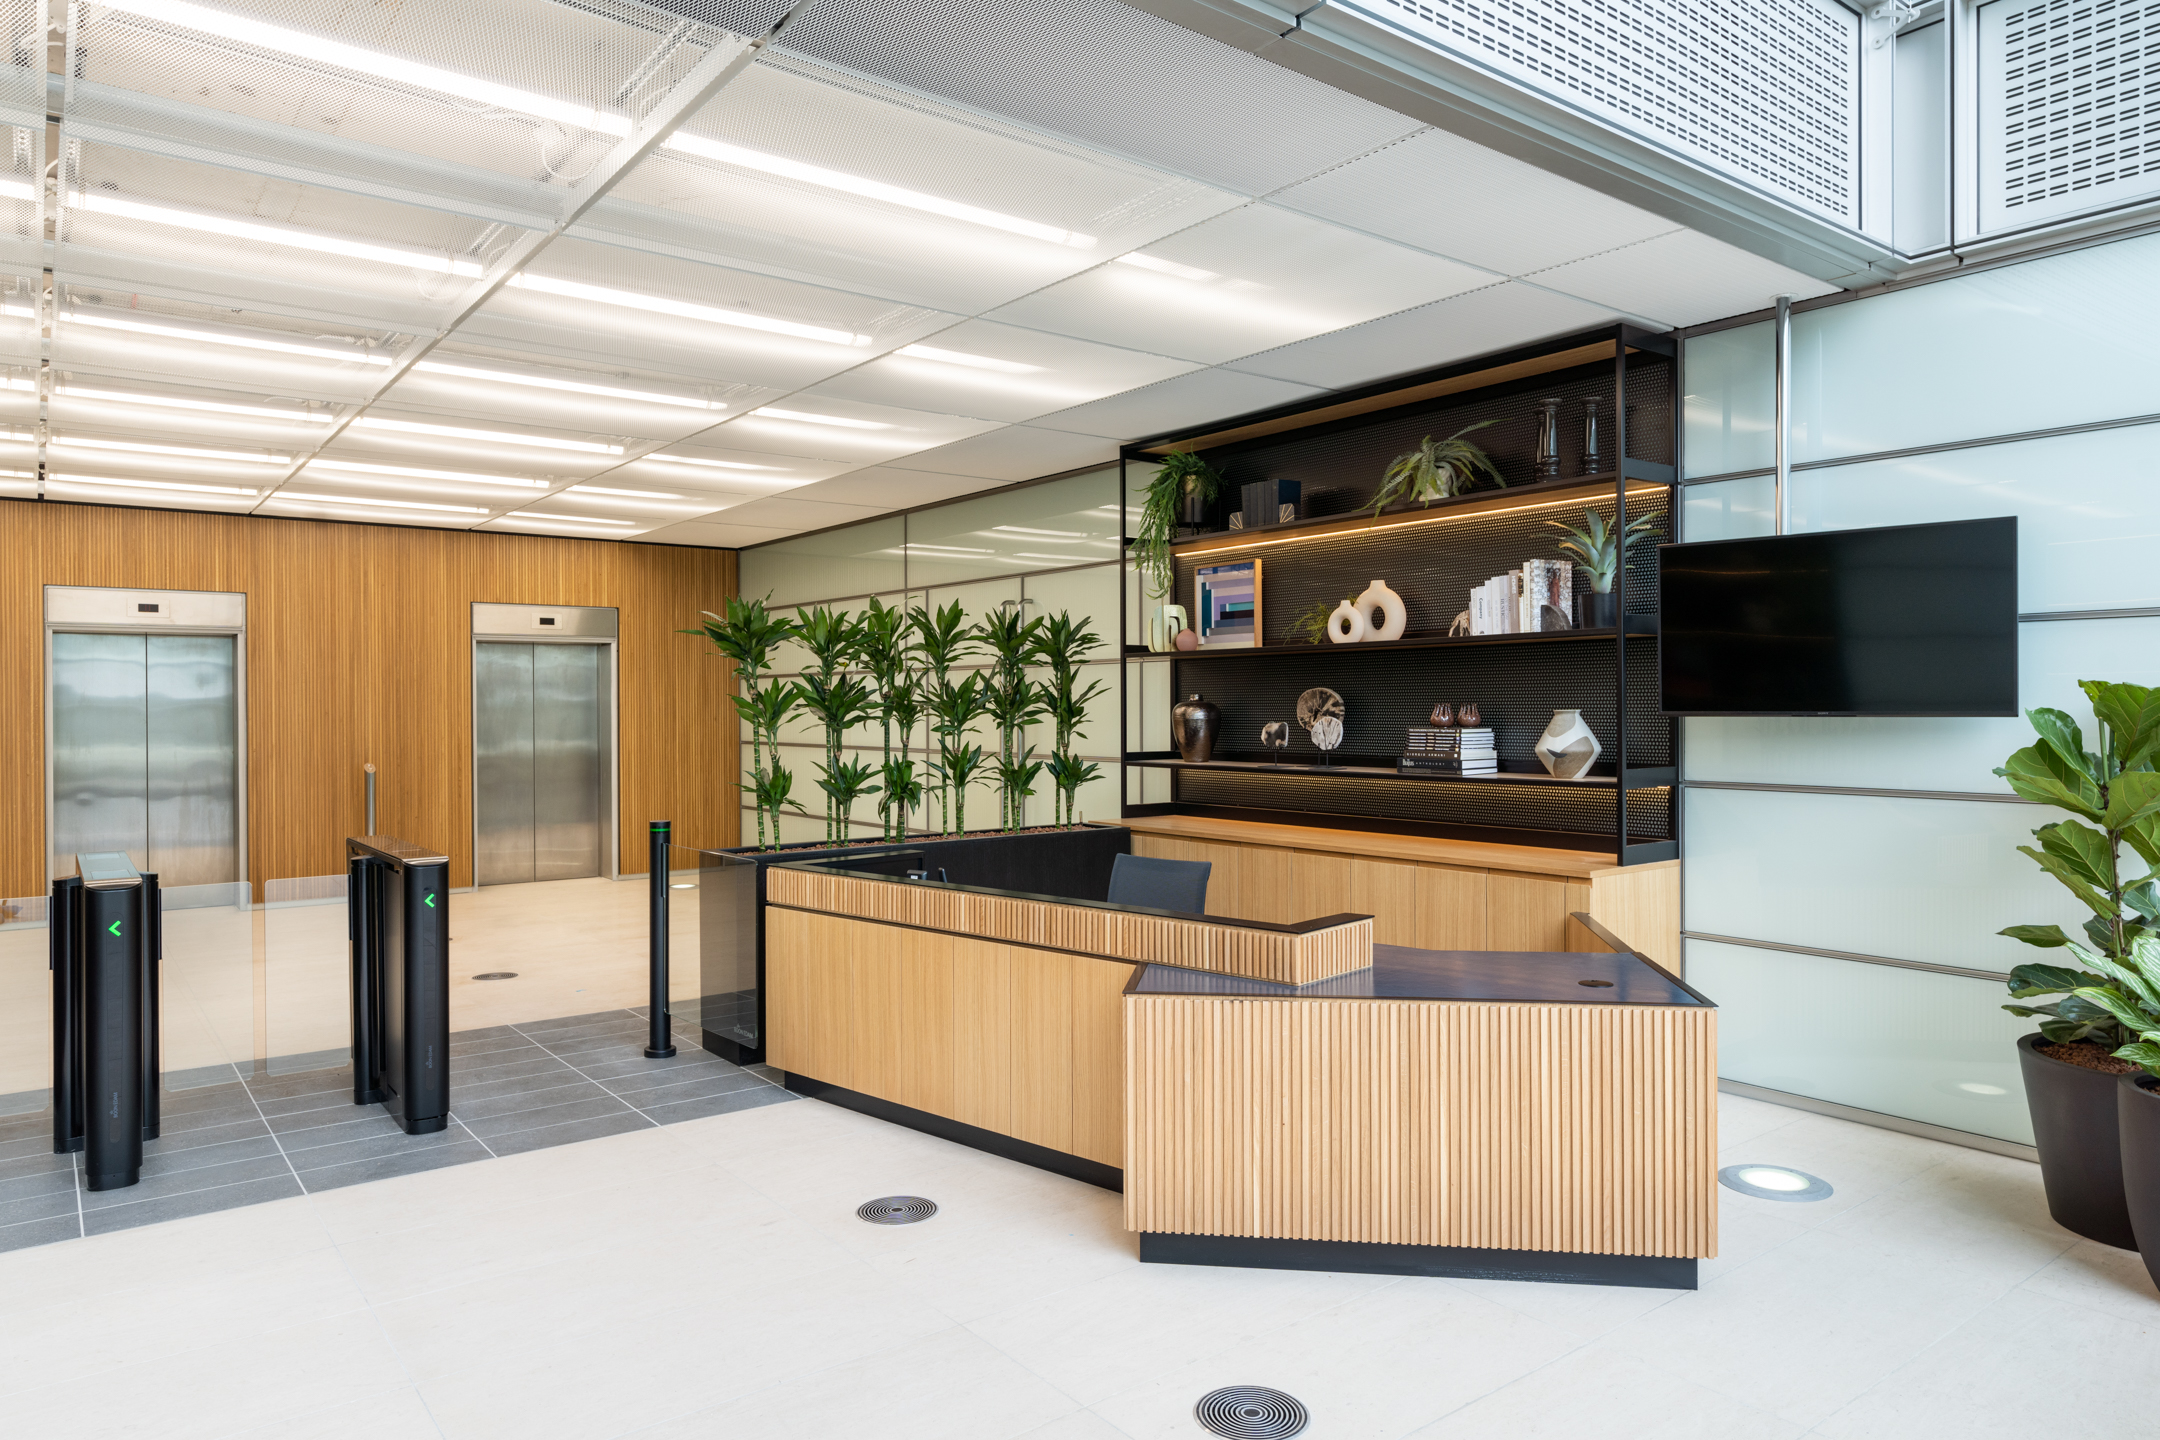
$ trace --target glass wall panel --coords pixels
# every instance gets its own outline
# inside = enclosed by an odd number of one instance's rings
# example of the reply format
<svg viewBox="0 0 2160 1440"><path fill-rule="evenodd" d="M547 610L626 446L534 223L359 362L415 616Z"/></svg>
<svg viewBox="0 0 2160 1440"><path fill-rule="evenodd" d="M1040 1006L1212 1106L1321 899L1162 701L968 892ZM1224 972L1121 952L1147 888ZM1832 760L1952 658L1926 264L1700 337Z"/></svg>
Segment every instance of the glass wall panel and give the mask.
<svg viewBox="0 0 2160 1440"><path fill-rule="evenodd" d="M1688 779L1875 788L2010 793L1992 770L2034 738L2024 718L1946 719L1767 717L1738 719L1698 718L1684 721ZM2060 708L2075 717L2090 741L2095 725L2078 681L2089 679L2144 679L2145 657L2160 652L2160 617L2107 620L2030 622L2019 627L2020 706Z"/></svg>
<svg viewBox="0 0 2160 1440"><path fill-rule="evenodd" d="M902 547L906 538L903 517L896 515L826 532L774 542L740 552L740 594L752 598L770 593L773 604L782 604L900 589L905 583Z"/></svg>
<svg viewBox="0 0 2160 1440"><path fill-rule="evenodd" d="M1685 392L1683 410L1685 475L1691 476L1719 475L1774 465L1775 374L1774 327L1769 321L1693 337L1685 343Z"/></svg>
<svg viewBox="0 0 2160 1440"><path fill-rule="evenodd" d="M2160 234L2109 243L1802 313L1793 318L1793 446L1796 461L1860 454L2153 413L2160 390ZM1691 398L1688 460L1692 474L1719 473L1696 464ZM1699 339L1688 342L1688 382L1695 388Z"/></svg>
<svg viewBox="0 0 2160 1440"><path fill-rule="evenodd" d="M1773 476L1761 476L1685 487L1681 492L1681 538L1688 542L1743 538L1772 534L1775 530L1775 485Z"/></svg>
<svg viewBox="0 0 2160 1440"><path fill-rule="evenodd" d="M2088 913L2016 848L2057 813L2021 803L1686 789L1687 851L1684 929L2003 973L2037 952L1994 933L2007 925L2057 923L2074 932Z"/></svg>
<svg viewBox="0 0 2160 1440"><path fill-rule="evenodd" d="M1058 481L1005 490L918 511L907 517L907 582L913 586L967 581L976 577L1081 565L1118 558L1121 514L1117 502L1116 469L1112 467Z"/></svg>
<svg viewBox="0 0 2160 1440"><path fill-rule="evenodd" d="M2034 1025L2002 1012L2003 989L1995 982L1693 940L1686 942L1688 981L1719 1005L1719 1075L1741 1082L2026 1144L2033 1140L2013 1043ZM1768 1148L1748 1158L1772 1163L1778 1158Z"/></svg>

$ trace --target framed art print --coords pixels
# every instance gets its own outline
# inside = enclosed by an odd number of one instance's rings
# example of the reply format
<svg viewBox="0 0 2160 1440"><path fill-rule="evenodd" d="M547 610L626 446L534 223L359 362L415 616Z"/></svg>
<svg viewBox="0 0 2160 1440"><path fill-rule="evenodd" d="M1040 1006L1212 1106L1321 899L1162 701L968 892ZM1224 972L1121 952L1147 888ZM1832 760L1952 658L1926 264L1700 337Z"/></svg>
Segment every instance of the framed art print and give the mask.
<svg viewBox="0 0 2160 1440"><path fill-rule="evenodd" d="M1196 611L1199 645L1204 648L1256 648L1261 642L1261 560L1253 559L1199 568L1196 572Z"/></svg>

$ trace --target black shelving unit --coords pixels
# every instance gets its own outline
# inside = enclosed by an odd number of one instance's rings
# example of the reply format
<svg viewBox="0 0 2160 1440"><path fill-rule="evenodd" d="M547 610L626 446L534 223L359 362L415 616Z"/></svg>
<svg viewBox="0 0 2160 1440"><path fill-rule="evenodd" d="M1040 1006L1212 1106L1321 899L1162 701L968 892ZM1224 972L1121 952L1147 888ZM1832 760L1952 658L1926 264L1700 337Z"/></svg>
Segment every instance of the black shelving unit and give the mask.
<svg viewBox="0 0 2160 1440"><path fill-rule="evenodd" d="M1189 764L1170 751L1139 750L1125 735L1125 815L1197 814L1607 851L1622 865L1676 857L1679 727L1656 709L1656 543L1675 537L1676 347L1670 338L1619 325L1226 422L1207 431L1159 435L1124 448L1126 465L1152 462L1172 448L1197 450L1229 480L1212 513L1175 546L1175 593L1143 604L1195 604L1193 572L1202 564L1262 559L1260 646L1160 654L1127 645L1125 685L1167 674L1169 684L1146 686L1150 706L1202 692L1225 711L1216 760ZM1655 515L1656 530L1635 544L1614 587L1619 627L1464 638L1446 633L1474 586L1531 558L1564 558L1548 520L1580 525L1586 509L1614 524ZM1509 482L1425 507L1370 510L1385 465L1426 436L1448 436L1483 421L1473 436ZM1477 778L1397 773L1402 738L1438 701L1477 702L1499 745L1501 773ZM1386 581L1408 604L1409 632L1397 642L1312 646L1292 638L1289 626L1310 607L1360 593L1373 578ZM1293 722L1291 751L1276 758L1257 743L1262 723L1293 719L1295 696L1314 685L1341 692L1347 709L1345 742L1325 763ZM1553 780L1531 751L1555 709L1579 708L1604 747L1600 764L1581 781ZM1302 482L1302 517L1251 531L1227 528L1243 483L1276 477ZM1537 478L1533 459L1541 399L1561 397L1562 474ZM1603 464L1585 474L1580 454L1582 401L1599 399ZM1170 801L1138 803L1136 775L1168 773Z"/></svg>

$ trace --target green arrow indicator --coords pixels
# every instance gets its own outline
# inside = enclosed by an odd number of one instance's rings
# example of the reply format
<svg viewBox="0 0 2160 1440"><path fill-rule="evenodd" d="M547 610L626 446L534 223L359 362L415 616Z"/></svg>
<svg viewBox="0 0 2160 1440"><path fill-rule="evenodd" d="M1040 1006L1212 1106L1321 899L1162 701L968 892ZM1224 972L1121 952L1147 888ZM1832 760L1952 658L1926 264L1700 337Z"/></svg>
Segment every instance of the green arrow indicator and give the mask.
<svg viewBox="0 0 2160 1440"><path fill-rule="evenodd" d="M121 922L116 919L108 928L108 933L118 938L121 934Z"/></svg>
<svg viewBox="0 0 2160 1440"><path fill-rule="evenodd" d="M429 893L424 898L424 904L429 908L435 908L435 897L433 893Z"/></svg>

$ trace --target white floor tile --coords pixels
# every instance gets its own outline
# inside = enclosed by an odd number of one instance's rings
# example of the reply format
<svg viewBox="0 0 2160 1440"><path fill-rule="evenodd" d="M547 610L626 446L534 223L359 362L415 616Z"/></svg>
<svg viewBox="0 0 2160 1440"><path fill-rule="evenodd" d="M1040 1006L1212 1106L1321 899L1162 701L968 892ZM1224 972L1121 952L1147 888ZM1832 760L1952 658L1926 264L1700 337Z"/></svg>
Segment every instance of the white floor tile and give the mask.
<svg viewBox="0 0 2160 1440"><path fill-rule="evenodd" d="M2160 1296L2141 1254L2081 1238L2053 1262L2039 1270L2019 1288L2024 1292L2149 1325L2160 1325Z"/></svg>
<svg viewBox="0 0 2160 1440"><path fill-rule="evenodd" d="M1579 1348L1416 1432L1414 1440L1579 1440L1590 1435L1602 1440L1793 1440L1803 1434L1801 1427L1601 1344Z"/></svg>
<svg viewBox="0 0 2160 1440"><path fill-rule="evenodd" d="M1075 1412L1038 1429L1026 1432L1021 1440L1131 1440L1130 1436L1093 1412L1084 1410Z"/></svg>
<svg viewBox="0 0 2160 1440"><path fill-rule="evenodd" d="M229 1440L441 1440L441 1433L415 1387L382 1392L359 1400L281 1417L269 1423L232 1434Z"/></svg>

